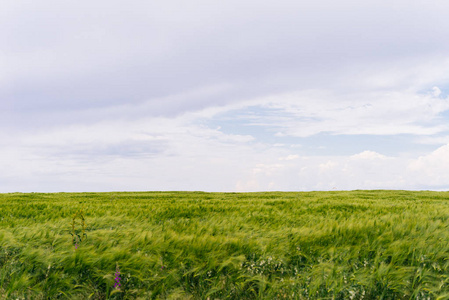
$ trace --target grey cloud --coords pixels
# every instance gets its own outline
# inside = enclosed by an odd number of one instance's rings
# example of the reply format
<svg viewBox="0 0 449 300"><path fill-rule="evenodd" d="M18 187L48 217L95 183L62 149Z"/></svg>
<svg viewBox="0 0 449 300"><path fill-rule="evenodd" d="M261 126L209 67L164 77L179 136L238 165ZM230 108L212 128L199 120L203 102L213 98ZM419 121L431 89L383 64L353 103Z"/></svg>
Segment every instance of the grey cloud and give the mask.
<svg viewBox="0 0 449 300"><path fill-rule="evenodd" d="M69 145L65 145L62 147L43 147L36 153L40 153L43 156L52 157L56 159L69 159L80 160L82 161L86 159L91 160L95 160L99 159L103 161L118 158L126 158L151 157L163 154L169 147L167 141L147 141L125 140L123 141L108 143L92 143Z"/></svg>
<svg viewBox="0 0 449 300"><path fill-rule="evenodd" d="M167 143L162 141L155 142L141 141L125 141L119 143L108 145L103 146L96 148L88 148L83 152L78 152L78 154L87 155L90 157L95 156L108 156L125 157L148 156L157 155L163 153L168 147Z"/></svg>
<svg viewBox="0 0 449 300"><path fill-rule="evenodd" d="M387 5L373 1L358 2L352 1L318 1L311 3L288 1L259 1L215 3L204 1L185 2L181 1L147 2L98 1L90 4L75 2L43 1L9 9L11 16L1 23L0 36L3 41L1 54L5 72L0 81L1 109L12 111L57 111L98 108L125 103L138 103L211 85L229 83L239 88L233 94L223 95L225 102L235 101L243 97L283 91L332 85L341 70L349 65L362 67L365 62L390 61L407 56L420 56L447 50L449 23L443 11L449 7L444 1L432 1L425 3L394 2ZM178 104L173 103L170 110L179 111ZM216 99L210 99L209 104L215 104Z"/></svg>

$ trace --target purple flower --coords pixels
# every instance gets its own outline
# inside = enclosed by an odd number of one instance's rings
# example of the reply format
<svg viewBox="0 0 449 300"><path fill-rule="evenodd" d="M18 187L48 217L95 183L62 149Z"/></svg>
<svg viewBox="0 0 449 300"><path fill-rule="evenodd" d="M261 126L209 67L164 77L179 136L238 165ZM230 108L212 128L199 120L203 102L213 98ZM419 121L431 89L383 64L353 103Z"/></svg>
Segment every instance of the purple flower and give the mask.
<svg viewBox="0 0 449 300"><path fill-rule="evenodd" d="M120 274L120 270L118 265L117 263L116 270L114 277L115 275L115 281L114 288L119 290L121 285L120 282L121 279Z"/></svg>

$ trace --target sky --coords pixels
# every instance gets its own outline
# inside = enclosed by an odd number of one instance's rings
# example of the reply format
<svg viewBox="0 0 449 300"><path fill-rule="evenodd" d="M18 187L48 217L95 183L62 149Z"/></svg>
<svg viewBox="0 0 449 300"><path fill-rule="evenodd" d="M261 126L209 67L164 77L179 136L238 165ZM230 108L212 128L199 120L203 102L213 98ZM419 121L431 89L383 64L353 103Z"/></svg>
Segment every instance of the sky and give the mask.
<svg viewBox="0 0 449 300"><path fill-rule="evenodd" d="M342 0L287 1L283 0L212 1L208 0L118 1L2 0L0 7L0 192L71 192L192 190L226 192L378 189L449 190L449 9L447 0L348 1Z"/></svg>

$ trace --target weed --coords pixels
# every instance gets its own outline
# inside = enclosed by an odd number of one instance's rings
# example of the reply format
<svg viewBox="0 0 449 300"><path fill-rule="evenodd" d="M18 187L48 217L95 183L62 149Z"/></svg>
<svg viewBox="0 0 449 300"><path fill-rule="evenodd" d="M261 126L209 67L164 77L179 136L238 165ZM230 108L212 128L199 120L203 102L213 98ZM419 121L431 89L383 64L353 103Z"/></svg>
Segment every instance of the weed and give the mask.
<svg viewBox="0 0 449 300"><path fill-rule="evenodd" d="M86 238L87 238L87 234L85 232L85 220L84 213L82 209L80 209L72 216L71 231L70 233L72 237L72 241L74 246L76 250L79 246L82 241Z"/></svg>

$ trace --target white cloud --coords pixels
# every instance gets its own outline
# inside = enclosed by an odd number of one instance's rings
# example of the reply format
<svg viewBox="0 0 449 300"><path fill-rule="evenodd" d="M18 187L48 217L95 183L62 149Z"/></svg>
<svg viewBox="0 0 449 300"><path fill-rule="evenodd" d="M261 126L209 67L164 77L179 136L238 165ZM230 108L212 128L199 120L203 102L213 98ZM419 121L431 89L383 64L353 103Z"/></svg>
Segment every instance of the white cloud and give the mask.
<svg viewBox="0 0 449 300"><path fill-rule="evenodd" d="M338 163L330 160L325 163L323 163L319 164L319 170L322 172L327 172L333 169L338 166Z"/></svg>
<svg viewBox="0 0 449 300"><path fill-rule="evenodd" d="M434 97L438 97L440 96L442 92L438 87L434 86L432 89L433 93L432 93Z"/></svg>
<svg viewBox="0 0 449 300"><path fill-rule="evenodd" d="M121 109L104 113L112 118L90 124L75 124L38 130L31 133L15 135L2 134L1 167L5 171L0 180L0 190L5 191L117 190L186 189L229 191L264 190L293 190L379 188L415 188L425 186L443 185L447 177L445 160L447 148L442 148L429 155L413 160L403 157L389 157L371 150L345 156L304 156L301 152L302 148L278 147L247 134L226 134L220 127L208 128L207 121L237 110L245 112L248 107L259 107L277 112L265 118L263 110L261 115L248 118L248 122L267 123L279 121L275 126L290 135L299 123L301 132L311 134L326 131L349 134L354 132L353 125L363 132L367 127L359 121L372 114L371 123L373 132L382 133L384 127L396 133L399 128L414 128L413 132L438 131L441 124L431 121L447 106L447 99L436 98L428 94L413 94L410 98L397 96L403 105L409 100L407 107L409 115L401 116L400 104L394 103L387 107L388 97L377 99L373 97L359 104L341 98L335 103L329 101L329 97L318 97L312 92L308 92L256 99L220 107L211 107L172 117L144 117L147 103L121 108L126 111L125 116L137 116L134 120L116 117ZM426 119L426 124L408 125ZM383 124L394 117L398 118L391 124ZM279 118L275 116L280 110L286 113ZM312 115L308 121L297 121ZM318 101L306 102L306 98Z"/></svg>
<svg viewBox="0 0 449 300"><path fill-rule="evenodd" d="M449 137L448 135L444 135L442 136L421 136L418 138L416 138L416 142L421 144L438 145L443 145L449 143Z"/></svg>
<svg viewBox="0 0 449 300"><path fill-rule="evenodd" d="M366 92L357 92L346 94L342 94L336 91L310 90L275 95L243 101L235 105L224 106L221 111L215 111L218 117L226 111L238 113L240 118L245 117L246 125L259 127L272 128L273 136L280 137L292 136L305 137L324 132L334 134L358 135L362 134L375 135L386 135L409 134L425 136L438 134L449 130L449 126L446 121L440 117L441 113L449 110L449 98L442 98L432 94L409 90Z"/></svg>
<svg viewBox="0 0 449 300"><path fill-rule="evenodd" d="M198 124L189 114L175 118L141 119L131 123L119 120L96 124L92 126L72 126L47 132L39 132L15 139L10 138L0 152L0 166L4 171L0 177L0 187L1 191L88 191L111 190L192 190L225 191L290 190L371 189L380 188L406 189L439 188L448 183L447 170L449 166L449 144L419 158L390 157L370 150L347 156L306 156L292 152L292 148L274 147L257 141L250 137L226 134L217 129L211 129ZM120 153L120 147L124 147L124 151Z"/></svg>
<svg viewBox="0 0 449 300"><path fill-rule="evenodd" d="M279 160L286 160L286 161L298 159L299 157L299 155L291 154L285 157L280 157Z"/></svg>
<svg viewBox="0 0 449 300"><path fill-rule="evenodd" d="M373 160L386 159L386 156L383 155L375 152L373 151L369 151L367 150L355 155L351 156L352 159Z"/></svg>
<svg viewBox="0 0 449 300"><path fill-rule="evenodd" d="M440 147L434 151L426 155L420 157L410 162L408 171L412 174L411 179L413 179L413 183L418 184L425 185L430 187L434 186L436 187L440 186L444 186L449 190L449 144Z"/></svg>
<svg viewBox="0 0 449 300"><path fill-rule="evenodd" d="M112 120L89 125L70 125L65 127L48 129L18 136L3 136L3 146L0 152L0 167L3 171L0 181L0 191L66 191L137 190L172 189L224 190L229 191L234 190L236 182L236 174L243 173L250 167L263 148L258 149L257 144L253 144L253 137L246 135L231 135L194 123L188 114L174 118L146 118L132 121Z"/></svg>
<svg viewBox="0 0 449 300"><path fill-rule="evenodd" d="M449 176L447 171L449 167L449 143L427 155L415 158L390 157L382 155L373 151L366 151L350 156L321 157L317 156L300 157L294 161L282 164L265 165L263 169L259 164L255 172L244 181L239 182L240 187L246 187L250 190L267 189L270 183L273 190L331 190L335 188L343 190L364 189L449 189ZM242 182L248 182L247 186Z"/></svg>

